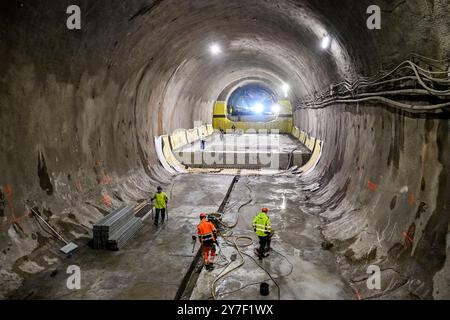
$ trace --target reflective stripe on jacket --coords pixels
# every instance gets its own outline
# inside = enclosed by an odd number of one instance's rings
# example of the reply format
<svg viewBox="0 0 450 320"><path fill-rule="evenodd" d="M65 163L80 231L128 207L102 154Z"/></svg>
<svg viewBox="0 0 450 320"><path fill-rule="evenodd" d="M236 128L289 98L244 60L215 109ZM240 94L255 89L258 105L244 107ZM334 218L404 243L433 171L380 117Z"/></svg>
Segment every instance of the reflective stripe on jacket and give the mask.
<svg viewBox="0 0 450 320"><path fill-rule="evenodd" d="M262 211L259 215L254 218L253 223L253 227L255 231L258 236L263 237L268 236L271 232L270 218L263 212Z"/></svg>
<svg viewBox="0 0 450 320"><path fill-rule="evenodd" d="M205 242L215 242L215 234L217 231L213 223L208 221L204 218L197 227L197 232L200 240L202 244Z"/></svg>

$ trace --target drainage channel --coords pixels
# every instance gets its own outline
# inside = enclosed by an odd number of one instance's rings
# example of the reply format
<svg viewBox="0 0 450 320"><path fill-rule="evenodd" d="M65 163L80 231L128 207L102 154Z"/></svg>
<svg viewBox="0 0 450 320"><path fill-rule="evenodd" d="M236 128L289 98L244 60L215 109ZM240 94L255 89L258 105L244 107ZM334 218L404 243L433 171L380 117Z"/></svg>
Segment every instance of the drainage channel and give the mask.
<svg viewBox="0 0 450 320"><path fill-rule="evenodd" d="M203 252L201 246L200 246L192 262L183 279L174 299L177 300L189 300L197 281L203 267L203 263L201 258ZM232 191L235 185L239 180L240 176L238 175L233 179L223 200L217 211L219 213L223 213L227 204Z"/></svg>

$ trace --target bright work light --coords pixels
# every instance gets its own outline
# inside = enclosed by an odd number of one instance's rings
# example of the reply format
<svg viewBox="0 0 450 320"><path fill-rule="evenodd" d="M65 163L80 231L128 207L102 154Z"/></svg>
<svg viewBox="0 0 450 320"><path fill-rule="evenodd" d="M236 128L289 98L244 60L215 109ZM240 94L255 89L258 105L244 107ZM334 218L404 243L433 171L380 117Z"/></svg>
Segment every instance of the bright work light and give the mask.
<svg viewBox="0 0 450 320"><path fill-rule="evenodd" d="M220 53L221 53L221 49L219 45L215 43L210 45L210 50L211 54L216 55Z"/></svg>
<svg viewBox="0 0 450 320"><path fill-rule="evenodd" d="M328 49L331 43L331 39L330 36L324 36L322 40L321 46L324 50Z"/></svg>
<svg viewBox="0 0 450 320"><path fill-rule="evenodd" d="M273 104L271 108L272 112L273 113L278 114L280 111L280 105L278 104L274 104L274 106Z"/></svg>
<svg viewBox="0 0 450 320"><path fill-rule="evenodd" d="M262 113L264 109L264 107L262 103L258 103L254 104L252 109L254 113Z"/></svg>

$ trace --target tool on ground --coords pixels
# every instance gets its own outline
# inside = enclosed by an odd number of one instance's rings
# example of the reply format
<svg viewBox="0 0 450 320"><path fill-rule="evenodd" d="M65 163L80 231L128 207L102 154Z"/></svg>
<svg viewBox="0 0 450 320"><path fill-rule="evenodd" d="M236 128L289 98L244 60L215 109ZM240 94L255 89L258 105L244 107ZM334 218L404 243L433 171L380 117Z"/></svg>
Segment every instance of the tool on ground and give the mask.
<svg viewBox="0 0 450 320"><path fill-rule="evenodd" d="M264 282L260 284L260 294L263 296L268 296L270 294L269 285L268 283Z"/></svg>
<svg viewBox="0 0 450 320"><path fill-rule="evenodd" d="M75 243L66 241L54 228L33 209L32 208L28 208L33 215L33 216L38 218L39 219L66 245L61 248L60 247L60 251L69 256L79 247Z"/></svg>
<svg viewBox="0 0 450 320"><path fill-rule="evenodd" d="M154 222L155 222L154 218L155 214L154 212L155 208L153 199L152 199L150 204L152 205L151 214L153 223ZM166 210L166 215L168 221L167 207Z"/></svg>
<svg viewBox="0 0 450 320"><path fill-rule="evenodd" d="M194 235L192 236L193 244L192 252L193 254L195 249L197 237Z"/></svg>

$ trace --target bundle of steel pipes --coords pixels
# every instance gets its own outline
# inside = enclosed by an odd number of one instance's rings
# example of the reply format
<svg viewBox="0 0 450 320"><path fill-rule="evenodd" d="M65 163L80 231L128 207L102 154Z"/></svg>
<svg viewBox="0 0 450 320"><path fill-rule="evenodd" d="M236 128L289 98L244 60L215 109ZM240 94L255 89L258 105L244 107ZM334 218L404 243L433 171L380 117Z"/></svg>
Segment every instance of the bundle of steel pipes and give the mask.
<svg viewBox="0 0 450 320"><path fill-rule="evenodd" d="M143 226L142 222L140 218L135 217L134 212L134 206L130 205L120 208L107 215L96 223L93 228L93 233L94 237L93 242L94 249L117 250L122 249L130 239L132 239Z"/></svg>

